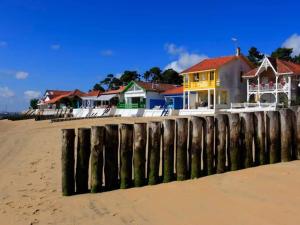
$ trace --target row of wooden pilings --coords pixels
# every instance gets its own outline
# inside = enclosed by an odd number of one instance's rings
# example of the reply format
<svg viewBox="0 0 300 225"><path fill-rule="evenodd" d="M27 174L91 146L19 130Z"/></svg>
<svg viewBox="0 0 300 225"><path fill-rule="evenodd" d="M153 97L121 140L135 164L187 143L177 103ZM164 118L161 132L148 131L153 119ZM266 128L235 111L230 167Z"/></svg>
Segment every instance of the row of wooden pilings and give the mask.
<svg viewBox="0 0 300 225"><path fill-rule="evenodd" d="M180 118L144 123L97 126L89 128L78 128L76 145L76 169L75 165L75 129L62 129L62 189L63 195L72 195L76 193L99 192L121 188L138 187L149 184L150 185L176 180L180 181L223 172L230 171L271 163L284 162L300 158L300 131L300 112L295 112L289 109L283 109L278 111L232 114L219 114L215 116Z"/></svg>

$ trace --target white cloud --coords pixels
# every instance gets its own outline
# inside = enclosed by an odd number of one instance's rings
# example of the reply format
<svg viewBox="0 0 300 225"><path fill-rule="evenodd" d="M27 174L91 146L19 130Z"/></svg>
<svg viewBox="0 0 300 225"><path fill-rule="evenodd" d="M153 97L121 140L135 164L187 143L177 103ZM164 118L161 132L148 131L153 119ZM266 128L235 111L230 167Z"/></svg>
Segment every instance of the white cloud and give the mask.
<svg viewBox="0 0 300 225"><path fill-rule="evenodd" d="M293 48L293 51L292 56L299 55L300 53L300 35L299 35L296 33L292 35L287 39L285 41L282 45L282 47L287 48Z"/></svg>
<svg viewBox="0 0 300 225"><path fill-rule="evenodd" d="M186 52L185 48L182 46L177 47L175 44L171 43L167 43L166 45L165 43L165 50L166 50L168 54L172 55L176 55L181 54Z"/></svg>
<svg viewBox="0 0 300 225"><path fill-rule="evenodd" d="M50 46L52 50L59 50L61 47L62 46L58 44L54 44Z"/></svg>
<svg viewBox="0 0 300 225"><path fill-rule="evenodd" d="M106 50L102 50L101 53L102 56L112 56L114 54L112 50L108 49Z"/></svg>
<svg viewBox="0 0 300 225"><path fill-rule="evenodd" d="M24 71L18 71L18 73L17 71L15 75L16 79L21 80L26 79L29 75L29 73Z"/></svg>
<svg viewBox="0 0 300 225"><path fill-rule="evenodd" d="M167 44L166 43L165 48L169 55L174 55L178 56L178 59L168 64L164 69L172 69L178 72L180 72L189 67L196 64L205 59L208 58L206 55L202 54L190 53L183 47L178 47L174 44Z"/></svg>
<svg viewBox="0 0 300 225"><path fill-rule="evenodd" d="M0 97L7 98L15 96L15 93L7 87L0 87Z"/></svg>
<svg viewBox="0 0 300 225"><path fill-rule="evenodd" d="M0 48L3 48L7 46L8 45L7 42L3 41L0 41Z"/></svg>
<svg viewBox="0 0 300 225"><path fill-rule="evenodd" d="M41 92L39 91L28 90L24 92L24 95L26 99L28 99L39 98L41 94Z"/></svg>

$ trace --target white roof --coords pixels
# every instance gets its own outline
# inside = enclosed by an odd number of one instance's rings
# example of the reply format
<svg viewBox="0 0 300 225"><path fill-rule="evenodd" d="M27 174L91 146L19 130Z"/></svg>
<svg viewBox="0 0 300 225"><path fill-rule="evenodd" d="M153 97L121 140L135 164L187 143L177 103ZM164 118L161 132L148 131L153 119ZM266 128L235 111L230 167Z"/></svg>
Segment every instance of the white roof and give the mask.
<svg viewBox="0 0 300 225"><path fill-rule="evenodd" d="M108 101L117 95L118 94L110 94L108 95L101 95L96 99L99 101Z"/></svg>

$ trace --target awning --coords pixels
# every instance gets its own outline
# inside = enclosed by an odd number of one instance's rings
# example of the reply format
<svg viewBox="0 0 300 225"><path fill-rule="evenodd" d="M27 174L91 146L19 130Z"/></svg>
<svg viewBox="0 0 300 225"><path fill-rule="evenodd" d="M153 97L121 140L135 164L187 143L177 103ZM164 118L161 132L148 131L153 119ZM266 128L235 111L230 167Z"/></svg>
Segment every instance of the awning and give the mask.
<svg viewBox="0 0 300 225"><path fill-rule="evenodd" d="M109 101L110 100L118 94L111 94L109 95L100 95L97 99L97 101Z"/></svg>

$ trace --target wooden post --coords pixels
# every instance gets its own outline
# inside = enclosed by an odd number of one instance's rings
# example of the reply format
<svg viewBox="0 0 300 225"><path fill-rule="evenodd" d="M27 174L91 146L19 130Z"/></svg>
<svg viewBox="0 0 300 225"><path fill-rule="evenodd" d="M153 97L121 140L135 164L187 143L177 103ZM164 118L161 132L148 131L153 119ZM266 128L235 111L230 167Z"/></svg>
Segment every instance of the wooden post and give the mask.
<svg viewBox="0 0 300 225"><path fill-rule="evenodd" d="M191 162L190 161L191 169L191 179L200 177L201 173L201 162L202 142L202 135L203 121L200 117L192 116L190 122L190 149L191 158L190 156Z"/></svg>
<svg viewBox="0 0 300 225"><path fill-rule="evenodd" d="M112 190L118 188L118 154L119 140L118 125L114 124L115 125L105 125L105 164L104 168L105 180L105 188L108 190Z"/></svg>
<svg viewBox="0 0 300 225"><path fill-rule="evenodd" d="M265 125L264 112L255 112L254 117L254 132L255 152L255 165L263 165L267 163L265 140L266 141Z"/></svg>
<svg viewBox="0 0 300 225"><path fill-rule="evenodd" d="M217 158L216 165L217 173L224 173L226 168L226 128L227 120L226 115L218 114L216 117L215 123L216 125L216 144L215 142L216 150L216 160Z"/></svg>
<svg viewBox="0 0 300 225"><path fill-rule="evenodd" d="M254 130L253 113L241 113L240 117L241 119L241 127L243 135L243 155L242 153L243 159L243 166L244 168L248 168L252 166L253 164L253 142Z"/></svg>
<svg viewBox="0 0 300 225"><path fill-rule="evenodd" d="M292 139L293 133L293 127L292 123L293 123L292 119L293 115L291 110L289 109L281 109L280 112L280 122L281 136L280 134L281 140L281 160L282 162L286 162L291 161L291 155L292 143L293 137Z"/></svg>
<svg viewBox="0 0 300 225"><path fill-rule="evenodd" d="M148 136L149 134L148 141L149 139L148 146L148 184L151 185L157 184L159 181L159 175L160 155L160 150L161 130L161 123L159 122L151 122L149 123Z"/></svg>
<svg viewBox="0 0 300 225"><path fill-rule="evenodd" d="M133 125L131 124L121 124L120 127L120 139L121 137L120 146L120 188L123 189L128 188L131 186L132 182L132 164L133 144Z"/></svg>
<svg viewBox="0 0 300 225"><path fill-rule="evenodd" d="M271 111L267 112L267 141L269 156L270 162L271 164L274 163L280 162L280 126L279 122L280 120L278 111Z"/></svg>
<svg viewBox="0 0 300 225"><path fill-rule="evenodd" d="M77 150L77 154L76 173L76 192L79 193L84 193L88 192L88 179L89 165L89 161L91 149L91 141L90 143L91 129L89 128L78 128Z"/></svg>
<svg viewBox="0 0 300 225"><path fill-rule="evenodd" d="M207 116L206 119L206 148L207 166L207 174L210 175L214 174L214 117L210 116Z"/></svg>
<svg viewBox="0 0 300 225"><path fill-rule="evenodd" d="M144 186L145 182L145 176L146 170L145 172L146 155L146 151L147 131L147 124L145 123L138 123L134 124L134 155L133 159L134 169L134 183L136 187Z"/></svg>
<svg viewBox="0 0 300 225"><path fill-rule="evenodd" d="M177 119L176 120L176 148L177 152L176 157L176 166L177 180L180 181L187 179L187 150L188 130L188 119L186 118L179 118Z"/></svg>
<svg viewBox="0 0 300 225"><path fill-rule="evenodd" d="M175 131L175 121L173 120L167 119L163 121L163 138L162 142L163 158L163 181L164 183L172 181L174 178L174 151Z"/></svg>
<svg viewBox="0 0 300 225"><path fill-rule="evenodd" d="M105 134L105 128L101 126L92 126L91 131L91 192L94 193L100 192L102 189L103 161L104 142Z"/></svg>
<svg viewBox="0 0 300 225"><path fill-rule="evenodd" d="M237 170L240 168L241 164L240 147L239 145L240 131L240 121L239 114L235 113L237 114L229 114L229 152L230 166L230 170L233 171Z"/></svg>
<svg viewBox="0 0 300 225"><path fill-rule="evenodd" d="M74 169L75 160L74 156L75 156L74 152L75 138L75 130L73 129L62 129L62 153L61 157L62 171L62 192L63 196L68 196L74 194L75 190Z"/></svg>
<svg viewBox="0 0 300 225"><path fill-rule="evenodd" d="M296 123L295 136L296 152L295 156L296 154L296 159L300 160L300 107L299 107L296 113Z"/></svg>

